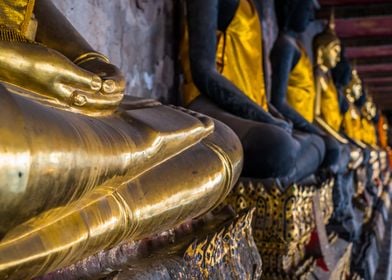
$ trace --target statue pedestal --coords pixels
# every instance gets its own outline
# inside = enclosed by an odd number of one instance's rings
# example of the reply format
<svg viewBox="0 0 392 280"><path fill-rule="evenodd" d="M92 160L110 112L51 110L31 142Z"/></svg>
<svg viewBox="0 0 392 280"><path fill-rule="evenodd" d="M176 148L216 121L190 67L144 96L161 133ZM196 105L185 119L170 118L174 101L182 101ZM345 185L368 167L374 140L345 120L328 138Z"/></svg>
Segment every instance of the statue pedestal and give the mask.
<svg viewBox="0 0 392 280"><path fill-rule="evenodd" d="M352 244L345 241L339 238L334 243L330 245L330 248L333 249L335 257L336 257L336 261L332 267L331 265L331 269L327 271L323 269L319 266L316 267L310 279L319 280L325 280L346 279L350 276L350 266L352 250Z"/></svg>
<svg viewBox="0 0 392 280"><path fill-rule="evenodd" d="M139 242L125 243L110 250L101 252L71 266L35 279L36 280L47 280L91 278L96 279L161 279L165 280L178 279L249 279L259 279L261 275L261 259L253 239L251 223L254 211L245 212L235 217L226 211L222 211L216 215L207 214L203 217L178 227L170 231L159 234Z"/></svg>
<svg viewBox="0 0 392 280"><path fill-rule="evenodd" d="M370 218L363 227L360 239L358 241L355 248L353 258L353 279L391 279L386 275L391 275L392 268L389 261L391 258L391 237L390 239L392 222L390 203L391 196L390 193L390 185L388 181L380 187L382 190L376 198L373 196L375 205Z"/></svg>
<svg viewBox="0 0 392 280"><path fill-rule="evenodd" d="M310 241L312 232L315 228L315 220L313 212L313 200L316 190L315 186L305 186L293 185L283 191L276 184L262 180L245 178L241 178L237 184L224 202L234 207L238 212L244 209L256 207L254 230L254 238L263 261L263 272L262 279L285 279L288 277L292 279L308 278L315 264L315 259L306 255L306 246ZM322 198L325 213L329 213L331 205L330 200L330 192L324 190L325 197Z"/></svg>

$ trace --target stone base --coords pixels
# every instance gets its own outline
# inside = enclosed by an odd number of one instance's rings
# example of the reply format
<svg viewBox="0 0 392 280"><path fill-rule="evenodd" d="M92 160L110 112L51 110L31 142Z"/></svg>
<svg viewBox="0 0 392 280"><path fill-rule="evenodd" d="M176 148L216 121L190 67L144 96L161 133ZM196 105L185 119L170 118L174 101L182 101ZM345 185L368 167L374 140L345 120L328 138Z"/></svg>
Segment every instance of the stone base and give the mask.
<svg viewBox="0 0 392 280"><path fill-rule="evenodd" d="M261 279L261 259L253 238L251 226L254 210L250 210L235 217L228 217L227 211L223 214L215 216L209 215L201 219L180 227L171 232L167 232L143 241L124 244L108 251L104 251L70 267L62 269L36 279L45 280L78 279L102 279L109 280L114 279L118 280L123 279L204 279Z"/></svg>
<svg viewBox="0 0 392 280"><path fill-rule="evenodd" d="M305 257L306 252L305 247L308 242L315 227L315 221L313 213L313 200L316 190L315 186L303 186L293 185L284 190L282 190L277 182L268 181L246 178L240 178L240 180L226 199L225 203L231 206L237 211L254 207L256 208L254 230L255 240L263 261L263 279L284 279L295 276L297 271L309 270L310 262ZM325 212L329 213L331 211L326 208Z"/></svg>
<svg viewBox="0 0 392 280"><path fill-rule="evenodd" d="M374 278L378 267L383 263L383 257L379 257L386 254L385 250L389 251L390 246L388 242L390 242L391 226L391 217L389 214L389 202L385 203L383 200L379 200L370 221L363 227L361 237L357 243L354 252L352 267L352 274L354 279L391 279L389 278ZM382 268L378 268L379 271Z"/></svg>
<svg viewBox="0 0 392 280"><path fill-rule="evenodd" d="M345 241L345 240L338 238L334 243L330 245L332 251L334 251L336 258L335 257L336 263L332 267L332 269L327 271L323 269L319 266L317 266L309 279L320 280L333 280L337 279L341 280L348 279L350 272L350 268L352 249L352 244Z"/></svg>

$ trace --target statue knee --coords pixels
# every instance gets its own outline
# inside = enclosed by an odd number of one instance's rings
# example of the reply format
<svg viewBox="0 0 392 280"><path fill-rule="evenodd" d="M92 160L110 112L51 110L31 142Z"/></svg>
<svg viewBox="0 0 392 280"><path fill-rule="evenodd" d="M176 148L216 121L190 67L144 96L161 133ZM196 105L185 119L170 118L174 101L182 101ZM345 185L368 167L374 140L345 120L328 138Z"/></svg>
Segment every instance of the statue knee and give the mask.
<svg viewBox="0 0 392 280"><path fill-rule="evenodd" d="M318 165L320 165L323 161L326 155L326 147L325 143L321 137L317 135L313 134L312 136L311 134L311 146L315 149L316 153L318 156Z"/></svg>
<svg viewBox="0 0 392 280"><path fill-rule="evenodd" d="M266 178L292 177L295 172L295 166L296 160L300 147L299 143L290 135L278 128L274 128L267 132L261 131L258 129L250 129L243 142L244 154L244 163L243 176L249 177Z"/></svg>
<svg viewBox="0 0 392 280"><path fill-rule="evenodd" d="M350 161L351 155L351 151L349 146L340 143L336 140L331 137L325 137L324 139L326 146L326 156L324 160L324 166L327 167L331 168L332 171L336 173L336 172L340 173L346 170Z"/></svg>

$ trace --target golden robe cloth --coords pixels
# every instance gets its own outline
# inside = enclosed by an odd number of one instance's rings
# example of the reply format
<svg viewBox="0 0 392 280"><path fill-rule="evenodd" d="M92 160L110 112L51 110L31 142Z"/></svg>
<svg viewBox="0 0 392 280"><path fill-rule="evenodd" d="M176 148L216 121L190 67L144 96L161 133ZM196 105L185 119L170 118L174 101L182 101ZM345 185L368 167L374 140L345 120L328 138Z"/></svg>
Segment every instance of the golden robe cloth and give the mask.
<svg viewBox="0 0 392 280"><path fill-rule="evenodd" d="M25 38L33 39L33 34L35 33L36 25L32 20L33 16L33 12L35 0L0 0L0 40L11 41L21 41Z"/></svg>
<svg viewBox="0 0 392 280"><path fill-rule="evenodd" d="M300 48L301 52L301 56L298 62L291 72L289 77L287 93L287 100L289 104L309 122L313 122L314 118L314 111L316 92L314 84L314 80L313 69L312 63L307 54L304 48L301 46Z"/></svg>
<svg viewBox="0 0 392 280"><path fill-rule="evenodd" d="M373 145L373 146L377 145L377 141L376 130L374 125L372 122L365 118L362 118L362 141L367 144L369 145Z"/></svg>
<svg viewBox="0 0 392 280"><path fill-rule="evenodd" d="M216 65L217 70L226 78L229 80L249 98L266 110L268 109L265 88L263 68L262 32L258 15L256 9L251 0L240 0L236 13L225 32L217 32ZM181 58L184 75L183 96L183 101L184 105L189 105L200 93L193 81L190 67L189 50L189 43L187 27L185 27L183 39L181 46Z"/></svg>
<svg viewBox="0 0 392 280"><path fill-rule="evenodd" d="M338 94L334 83L332 77L328 76L327 83L327 90L322 90L321 97L321 116L328 125L336 131L339 131L343 120L343 116L341 115L339 103Z"/></svg>
<svg viewBox="0 0 392 280"><path fill-rule="evenodd" d="M349 109L345 114L343 120L343 129L347 136L355 140L360 141L362 140L362 130L361 117L360 112L356 109L354 105L350 104L350 108Z"/></svg>

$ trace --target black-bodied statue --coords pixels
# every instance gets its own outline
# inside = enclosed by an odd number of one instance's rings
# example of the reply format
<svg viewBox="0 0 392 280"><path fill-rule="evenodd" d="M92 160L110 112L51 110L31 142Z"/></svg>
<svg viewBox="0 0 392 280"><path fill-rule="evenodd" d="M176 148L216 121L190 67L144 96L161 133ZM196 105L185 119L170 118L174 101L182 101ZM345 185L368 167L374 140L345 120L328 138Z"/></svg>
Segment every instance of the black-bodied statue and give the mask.
<svg viewBox="0 0 392 280"><path fill-rule="evenodd" d="M304 32L313 17L315 5L312 0L301 1L297 0L275 0L275 6L279 27L279 35L271 52L272 72L272 83L271 102L284 116L292 121L295 128L311 135L316 135L323 139L326 149L326 154L323 166L329 169L335 177L334 196L334 205L335 209L332 221L343 226L338 229L343 236L350 239L355 235L356 228L353 219L350 193L346 186L351 182L352 176L347 176L350 159L350 149L345 144L339 143L337 139L348 144L348 140L319 124L316 107L317 91L315 85L315 78L313 72L313 64L309 58L304 47L297 38L300 33Z"/></svg>
<svg viewBox="0 0 392 280"><path fill-rule="evenodd" d="M240 138L244 148L245 155L243 176L257 178L276 178L285 186L298 181L314 173L324 159L325 149L322 139L314 134L305 134L292 129L291 123L285 121L281 115L268 103L264 85L262 39L262 29L259 15L261 9L251 0L186 0L187 22L181 50L182 62L185 79L183 99L186 106L192 109L209 115L225 123L233 129Z"/></svg>

